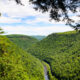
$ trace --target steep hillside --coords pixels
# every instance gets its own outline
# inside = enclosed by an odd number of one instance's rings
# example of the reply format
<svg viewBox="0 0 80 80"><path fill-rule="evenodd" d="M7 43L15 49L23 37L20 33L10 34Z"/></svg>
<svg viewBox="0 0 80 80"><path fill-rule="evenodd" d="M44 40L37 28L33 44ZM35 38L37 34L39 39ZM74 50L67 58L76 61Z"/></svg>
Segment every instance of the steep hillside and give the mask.
<svg viewBox="0 0 80 80"><path fill-rule="evenodd" d="M16 44L21 48L26 49L32 45L33 44L39 41L35 38L29 36L23 35L15 34L13 35L7 35L7 36L12 42Z"/></svg>
<svg viewBox="0 0 80 80"><path fill-rule="evenodd" d="M70 31L72 32L58 33L49 35L48 37L43 40L39 42L35 45L34 45L30 48L28 49L28 53L29 52L33 55L34 55L40 59L43 60L49 64L51 68L51 73L52 71L53 76L55 76L57 80L80 80L80 33L76 33L75 31Z"/></svg>
<svg viewBox="0 0 80 80"><path fill-rule="evenodd" d="M36 58L32 56L28 53L23 51L22 49L18 48L19 47L15 45L9 40L8 39L8 38L1 36L0 37L0 80L44 80L44 71L43 66L40 61Z"/></svg>

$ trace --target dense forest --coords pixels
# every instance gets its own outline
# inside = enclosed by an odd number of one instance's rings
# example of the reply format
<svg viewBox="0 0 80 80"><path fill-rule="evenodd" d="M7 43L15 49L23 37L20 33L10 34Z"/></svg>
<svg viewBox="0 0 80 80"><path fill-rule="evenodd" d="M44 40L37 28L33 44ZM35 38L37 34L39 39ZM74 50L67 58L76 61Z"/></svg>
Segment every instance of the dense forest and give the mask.
<svg viewBox="0 0 80 80"><path fill-rule="evenodd" d="M55 76L57 80L80 80L80 44L79 46L80 42L80 34L79 32L71 31L72 32L58 33L54 33L50 35L46 38L37 43L28 49L28 52L40 59L46 62L50 65L51 71L53 76Z"/></svg>
<svg viewBox="0 0 80 80"><path fill-rule="evenodd" d="M6 37L10 39L10 41L11 41L18 46L24 50L27 51L27 49L31 47L31 45L33 45L40 41L41 40L45 38L45 36L30 36L18 34L14 34L12 35L7 35ZM52 77L51 70L50 71L50 66L48 64L41 60L41 66L42 64L44 68L44 64L47 68L48 76L50 79L51 80L54 78L55 80L55 77ZM36 38L36 39L35 40L35 38ZM38 39L38 40L37 41L37 39ZM33 62L33 64L34 64L34 63ZM44 70L43 71L44 73Z"/></svg>
<svg viewBox="0 0 80 80"><path fill-rule="evenodd" d="M44 80L44 71L43 66L40 61L40 60L34 57L20 48L9 40L9 39L4 36L0 36L0 80Z"/></svg>
<svg viewBox="0 0 80 80"><path fill-rule="evenodd" d="M0 36L0 80L45 80L44 77L44 66L48 67L47 68L47 71L49 79L50 80L80 80L80 44L80 33L75 31L71 31L69 32L59 33L55 33L51 34L45 38L43 40L39 41L36 39L35 38L23 35L7 35L7 37L3 36Z"/></svg>
<svg viewBox="0 0 80 80"><path fill-rule="evenodd" d="M0 28L0 80L80 80L80 18L80 0L28 0L1 0L0 3L1 7L0 12L0 18L1 16L0 25L7 31L9 31L9 33L21 33L23 34L7 35L6 34L2 28ZM45 33L47 35L51 30L55 28L55 30L62 25L62 31L60 27L57 32L66 31L63 29L69 30L73 30L69 28L69 26L76 30L74 31L67 32L61 33L53 33L47 36L33 36L21 35L24 34L43 34ZM68 24L68 28L63 28L63 26L64 22L67 26ZM61 22L59 24L55 23L57 22ZM36 12L33 10L34 8L37 12ZM46 21L49 19L50 22ZM52 22L50 21L55 20ZM44 13L43 15L41 14Z"/></svg>
<svg viewBox="0 0 80 80"><path fill-rule="evenodd" d="M18 34L14 34L12 35L7 35L7 38L11 39L10 40L21 48L23 49L27 49L29 47L33 44L39 41L33 37L25 35Z"/></svg>

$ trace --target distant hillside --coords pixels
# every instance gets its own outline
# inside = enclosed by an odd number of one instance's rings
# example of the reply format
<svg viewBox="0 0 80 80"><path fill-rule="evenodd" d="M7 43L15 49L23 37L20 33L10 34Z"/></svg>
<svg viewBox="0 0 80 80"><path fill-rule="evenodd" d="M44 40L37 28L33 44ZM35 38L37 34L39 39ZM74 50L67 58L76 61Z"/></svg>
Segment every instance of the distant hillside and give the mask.
<svg viewBox="0 0 80 80"><path fill-rule="evenodd" d="M13 34L15 35L7 35L7 36L12 42L16 44L20 47L24 49L27 49L29 47L33 44L39 41L35 38L25 35Z"/></svg>
<svg viewBox="0 0 80 80"><path fill-rule="evenodd" d="M30 48L29 47L28 52L40 59L43 60L49 64L51 68L51 71L54 77L55 75L56 79L57 80L80 80L80 33L76 33L75 31L70 31L72 32L58 33L52 34L47 37L34 45Z"/></svg>
<svg viewBox="0 0 80 80"><path fill-rule="evenodd" d="M39 40L41 40L47 37L45 36L31 36Z"/></svg>
<svg viewBox="0 0 80 80"><path fill-rule="evenodd" d="M40 61L36 58L32 56L28 53L24 51L20 48L12 43L8 38L1 36L0 37L0 80L44 80L44 71L43 66ZM23 39L25 39L24 36Z"/></svg>

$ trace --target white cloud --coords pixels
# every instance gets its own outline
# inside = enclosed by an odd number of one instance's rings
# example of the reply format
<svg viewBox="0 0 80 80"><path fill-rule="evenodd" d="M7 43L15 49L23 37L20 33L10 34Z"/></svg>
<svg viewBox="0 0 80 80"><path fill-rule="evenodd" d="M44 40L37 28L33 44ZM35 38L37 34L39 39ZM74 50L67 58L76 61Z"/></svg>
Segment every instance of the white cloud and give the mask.
<svg viewBox="0 0 80 80"><path fill-rule="evenodd" d="M0 10L3 15L3 13L7 13L10 17L19 17L32 16L37 16L41 15L39 16L43 15L43 14L39 12L34 10L32 6L33 5L30 5L28 0L22 0L23 4L25 4L25 6L18 5L13 1L15 0L11 1L5 0L6 1L1 0L0 3L0 7L1 5Z"/></svg>
<svg viewBox="0 0 80 80"><path fill-rule="evenodd" d="M77 16L73 16L70 18L76 22L76 23L80 22L80 18Z"/></svg>
<svg viewBox="0 0 80 80"><path fill-rule="evenodd" d="M0 23L17 23L21 22L21 19L16 19L8 17L2 17L4 16L0 17Z"/></svg>
<svg viewBox="0 0 80 80"><path fill-rule="evenodd" d="M29 0L22 0L22 1L25 6L18 5L13 1L15 0L11 1L13 0L10 1L6 0L5 1L1 0L0 3L1 8L0 6L0 11L3 15L4 14L6 13L9 17L14 18L21 18L31 16L35 16L37 18L34 22L28 20L27 22L29 23L33 22L32 23L35 23L41 21L45 22L49 22L48 19L49 21L49 17L48 13L42 14L44 13L39 12L34 10L31 4L29 4ZM26 21L25 20L25 22L26 22Z"/></svg>
<svg viewBox="0 0 80 80"><path fill-rule="evenodd" d="M62 32L74 30L70 27L64 26L65 27L59 26L61 27L55 26L53 28L53 26L39 27L40 26L36 27L32 27L18 26L15 27L11 26L7 26L5 27L1 27L3 28L5 32L9 32L6 34L20 34L33 35L48 35L52 33Z"/></svg>
<svg viewBox="0 0 80 80"><path fill-rule="evenodd" d="M31 24L35 24L39 22L50 23L49 19L50 18L46 16L42 17L44 16L41 16L37 17L33 20L26 20L25 23Z"/></svg>
<svg viewBox="0 0 80 80"><path fill-rule="evenodd" d="M40 12L34 10L31 4L29 4L29 0L22 0L23 4L25 4L25 6L17 5L16 4L14 1L15 0L11 1L5 0L5 2L2 0L0 2L0 7L1 5L0 10L2 14L6 13L10 18L17 18L17 17L21 18L30 16L34 16L37 18L34 20L28 20L24 22L30 24L35 24L39 22L51 23L55 24L53 23L57 23L54 21L50 22L49 19L49 14L48 13L44 13L44 14ZM62 23L62 22L61 21L61 23Z"/></svg>
<svg viewBox="0 0 80 80"><path fill-rule="evenodd" d="M50 19L47 13L45 16L41 16L37 17L33 20L30 19L29 21L29 19L25 21L25 23L30 24L35 24L41 22L49 24L65 24L65 23L61 21L59 22L53 21L55 20L50 21Z"/></svg>
<svg viewBox="0 0 80 80"><path fill-rule="evenodd" d="M0 12L3 14L7 13L6 14L10 17L3 17L5 16L0 17L0 23L20 23L18 22L23 23L21 22L21 18L22 18L30 16L34 16L37 18L33 19L29 19L23 22L26 23L31 24L35 24L41 22L49 24L55 24L54 28L53 26L49 26L41 27L38 25L37 27L27 26L27 24L25 28L25 26L16 26L10 25L12 26L5 26L7 27L3 26L2 27L6 32L9 32L6 34L20 34L35 35L46 35L50 34L54 32L63 32L72 30L72 28L68 26L62 26L61 24L62 24L66 24L64 22L60 22L58 23L54 21L50 22L49 21L49 14L47 13L44 14L40 12L34 10L31 4L29 4L28 0L22 0L22 3L26 5L25 6L17 5L16 4L14 1L14 0L9 1L7 0L0 0ZM56 27L56 24L59 24L60 24L60 25L59 26L57 25Z"/></svg>

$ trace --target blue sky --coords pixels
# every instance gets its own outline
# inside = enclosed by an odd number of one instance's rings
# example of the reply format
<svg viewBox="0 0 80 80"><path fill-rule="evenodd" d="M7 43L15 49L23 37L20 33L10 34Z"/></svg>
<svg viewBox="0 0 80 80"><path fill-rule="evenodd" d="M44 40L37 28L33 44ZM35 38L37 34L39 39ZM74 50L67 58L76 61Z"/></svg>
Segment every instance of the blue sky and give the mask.
<svg viewBox="0 0 80 80"><path fill-rule="evenodd" d="M6 0L2 1L4 0L0 0L0 4L1 8L0 6L0 11L2 14L2 16L0 18L0 25L4 30L6 33L7 34L19 34L34 35L48 35L52 33L61 32L70 31L74 29L70 28L72 27L66 26L64 22L58 22L60 23L53 21L51 22L49 21L50 17L49 19L49 14L47 13L41 14L43 13L34 10L32 6L32 4L31 6L28 2L28 0L22 0L23 4L25 4L25 6L17 5L16 4L14 1L10 1ZM76 16L72 17L75 18L75 17ZM77 18L76 19L77 21Z"/></svg>

